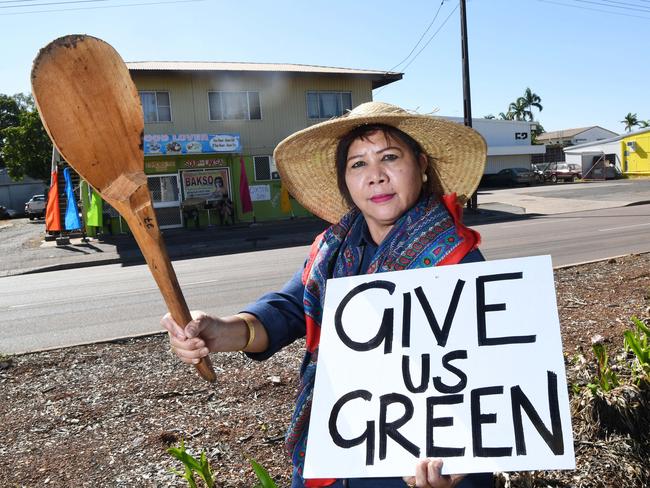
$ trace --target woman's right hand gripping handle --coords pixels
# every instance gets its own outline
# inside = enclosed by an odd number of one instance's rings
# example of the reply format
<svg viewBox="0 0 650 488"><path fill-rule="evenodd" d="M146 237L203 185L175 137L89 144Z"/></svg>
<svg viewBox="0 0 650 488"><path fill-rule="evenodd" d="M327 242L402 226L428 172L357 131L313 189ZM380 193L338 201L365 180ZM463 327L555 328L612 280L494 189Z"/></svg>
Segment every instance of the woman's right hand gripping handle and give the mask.
<svg viewBox="0 0 650 488"><path fill-rule="evenodd" d="M212 352L230 352L234 351L263 352L268 346L268 337L263 326L256 317L250 314L243 313L227 317L217 317L211 316L201 311L191 311L192 320L184 328L175 322L168 312L161 320L162 327L168 331L172 350L180 360L188 364L198 364L201 358L205 357ZM254 330L251 336L251 326Z"/></svg>

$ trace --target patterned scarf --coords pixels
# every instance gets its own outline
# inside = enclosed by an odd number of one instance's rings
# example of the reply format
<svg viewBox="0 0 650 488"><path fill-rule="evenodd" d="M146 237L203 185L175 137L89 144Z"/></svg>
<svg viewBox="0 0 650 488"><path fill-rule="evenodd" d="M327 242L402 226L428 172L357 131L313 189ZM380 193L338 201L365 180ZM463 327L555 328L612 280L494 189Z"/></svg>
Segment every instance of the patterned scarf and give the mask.
<svg viewBox="0 0 650 488"><path fill-rule="evenodd" d="M362 262L362 248L350 245L349 235L358 235L366 221L357 209L353 209L336 224L330 227L314 241L308 262L303 273L305 318L306 322L306 352L301 368L301 384L294 413L286 436L286 447L292 458L295 471L302 476L317 359L326 283L327 279L359 275ZM480 234L462 225L462 209L456 199L456 194L442 196L441 200L431 197L423 197L397 221L380 245L367 270L367 274L458 263L471 251L477 248L480 241ZM331 479L311 479L304 482L307 487L328 486L336 481Z"/></svg>

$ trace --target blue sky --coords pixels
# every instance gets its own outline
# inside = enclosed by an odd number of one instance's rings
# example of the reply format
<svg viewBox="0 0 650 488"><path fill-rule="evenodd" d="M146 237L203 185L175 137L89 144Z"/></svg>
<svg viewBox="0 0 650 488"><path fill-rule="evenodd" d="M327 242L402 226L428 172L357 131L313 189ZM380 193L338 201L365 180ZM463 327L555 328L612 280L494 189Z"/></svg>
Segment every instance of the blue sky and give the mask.
<svg viewBox="0 0 650 488"><path fill-rule="evenodd" d="M0 93L28 92L31 63L41 46L64 34L85 33L100 37L114 46L126 61L149 60L284 62L382 70L391 69L407 56L439 10L440 0L377 0L373 1L333 0L292 1L212 0L167 3L163 0L86 0L63 4L72 0L0 0ZM621 119L629 112L637 113L640 119L650 119L650 65L644 40L650 24L650 0L467 0L472 106L474 118L506 111L508 104L522 94L527 86L542 97L543 110L537 117L547 131L594 125L622 133ZM444 0L438 16L414 54L438 31L429 43L405 69L404 63L395 69L404 72L404 79L375 92L373 98L428 113L437 108L440 115L463 116L459 13L456 0Z"/></svg>

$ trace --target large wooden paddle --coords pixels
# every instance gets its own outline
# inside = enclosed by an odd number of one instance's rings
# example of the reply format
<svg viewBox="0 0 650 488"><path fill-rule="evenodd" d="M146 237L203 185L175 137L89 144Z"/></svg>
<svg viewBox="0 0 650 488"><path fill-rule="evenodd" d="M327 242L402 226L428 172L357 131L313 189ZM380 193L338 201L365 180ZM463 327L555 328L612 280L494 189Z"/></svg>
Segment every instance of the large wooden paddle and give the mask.
<svg viewBox="0 0 650 488"><path fill-rule="evenodd" d="M107 43L94 37L82 35L70 35L55 40L41 50L34 61L31 75L32 89L43 124L61 155L114 208L124 217L142 252L175 322L184 326L192 319L176 277L159 230L144 172L143 141L144 129L143 114L138 94L125 64L117 52ZM196 366L201 376L208 381L214 381L216 377L209 359L205 358Z"/></svg>

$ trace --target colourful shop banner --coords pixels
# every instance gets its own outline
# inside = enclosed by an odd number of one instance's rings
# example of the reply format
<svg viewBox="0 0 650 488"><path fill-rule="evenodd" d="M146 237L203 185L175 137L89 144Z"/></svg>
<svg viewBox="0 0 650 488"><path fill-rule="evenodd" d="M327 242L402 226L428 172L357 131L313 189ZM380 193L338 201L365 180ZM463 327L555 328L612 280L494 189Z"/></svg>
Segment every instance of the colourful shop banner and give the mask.
<svg viewBox="0 0 650 488"><path fill-rule="evenodd" d="M219 153L237 153L241 152L240 134L146 134L144 137L144 155L169 155Z"/></svg>

